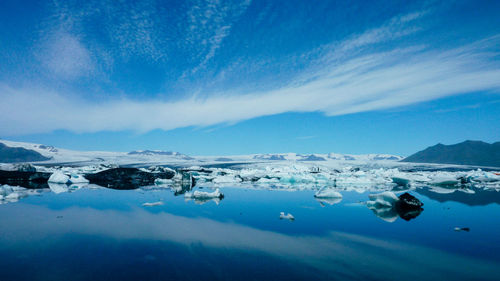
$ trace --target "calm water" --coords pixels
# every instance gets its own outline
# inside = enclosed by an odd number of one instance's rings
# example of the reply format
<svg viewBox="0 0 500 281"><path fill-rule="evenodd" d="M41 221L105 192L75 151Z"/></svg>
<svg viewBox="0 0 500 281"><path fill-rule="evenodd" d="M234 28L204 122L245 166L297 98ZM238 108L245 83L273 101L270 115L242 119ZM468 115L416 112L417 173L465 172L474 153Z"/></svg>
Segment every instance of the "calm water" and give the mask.
<svg viewBox="0 0 500 281"><path fill-rule="evenodd" d="M223 188L225 198L218 205L211 201L201 205L193 201L185 201L183 196L174 196L170 190L139 190L81 189L73 192L57 194L46 192L39 196L31 196L14 203L0 205L0 280L261 280L320 280L331 279L354 280L500 280L500 192L478 190L475 194L465 194L457 191L451 194L437 194L424 189L410 192L424 203L424 211L415 219L408 221L399 218L391 223L382 220L360 202L368 200L368 193L344 192L342 201L334 205L322 204L315 200L311 191L278 191ZM292 213L296 221L279 220L280 211ZM163 201L162 206L142 207L144 202ZM454 227L470 227L470 232L454 231Z"/></svg>

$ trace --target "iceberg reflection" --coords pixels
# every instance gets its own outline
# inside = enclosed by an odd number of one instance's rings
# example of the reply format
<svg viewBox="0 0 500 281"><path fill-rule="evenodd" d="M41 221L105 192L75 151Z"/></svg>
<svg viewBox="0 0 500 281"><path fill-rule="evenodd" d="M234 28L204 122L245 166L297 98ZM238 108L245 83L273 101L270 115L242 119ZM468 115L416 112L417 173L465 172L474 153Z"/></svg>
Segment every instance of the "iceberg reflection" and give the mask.
<svg viewBox="0 0 500 281"><path fill-rule="evenodd" d="M78 240L82 237L97 237L130 243L150 243L156 247L167 247L172 244L188 247L203 247L206 252L221 251L230 256L238 255L243 257L248 254L257 257L272 256L277 259L293 264L311 267L331 278L337 278L357 280L366 278L386 280L415 279L437 280L466 279L498 280L500 276L500 264L453 254L426 247L339 232L330 232L324 235L292 235L263 230L230 222L224 222L203 218L193 218L164 213L152 213L137 207L131 211L99 210L88 208L72 207L60 210L53 210L43 206L15 204L2 211L0 223L0 248L10 248L31 249L35 252L37 247L29 248L32 243L38 245L49 243L54 250L67 244L58 244L58 239ZM226 279L237 278L244 268L228 268L222 263L217 265L219 270L226 271ZM1 260L16 258L4 254ZM166 264L164 270L174 266ZM72 252L79 249L63 249ZM274 267L271 263L266 267ZM45 255L51 255L49 250Z"/></svg>

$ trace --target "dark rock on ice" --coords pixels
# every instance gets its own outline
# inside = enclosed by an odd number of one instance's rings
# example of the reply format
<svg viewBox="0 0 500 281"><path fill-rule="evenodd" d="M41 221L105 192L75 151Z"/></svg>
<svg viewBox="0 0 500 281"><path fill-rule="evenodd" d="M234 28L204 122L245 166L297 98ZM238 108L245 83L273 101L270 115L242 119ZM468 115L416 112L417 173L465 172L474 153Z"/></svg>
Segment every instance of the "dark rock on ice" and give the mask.
<svg viewBox="0 0 500 281"><path fill-rule="evenodd" d="M423 207L423 204L420 200L408 193L404 193L399 196L399 200L395 203L395 208L399 216L403 219L407 221L408 221L415 218L420 215L420 214L423 210L422 205Z"/></svg>
<svg viewBox="0 0 500 281"><path fill-rule="evenodd" d="M14 166L17 171L26 172L35 172L37 171L35 167L32 165L28 163L23 163L19 164L15 164Z"/></svg>
<svg viewBox="0 0 500 281"><path fill-rule="evenodd" d="M0 184L4 184L23 187L33 189L48 188L47 182L51 174L52 173L47 173L32 171L8 171L0 170Z"/></svg>
<svg viewBox="0 0 500 281"><path fill-rule="evenodd" d="M401 208L408 209L417 209L423 206L423 203L418 199L410 194L406 192L403 194L402 194L397 198L401 199L398 202Z"/></svg>
<svg viewBox="0 0 500 281"><path fill-rule="evenodd" d="M141 186L153 185L157 178L166 179L170 179L174 177L175 173L171 171L154 173L147 172L134 168L115 168L92 174L88 174L84 177L89 180L91 184L95 184L106 187L116 189L135 189Z"/></svg>

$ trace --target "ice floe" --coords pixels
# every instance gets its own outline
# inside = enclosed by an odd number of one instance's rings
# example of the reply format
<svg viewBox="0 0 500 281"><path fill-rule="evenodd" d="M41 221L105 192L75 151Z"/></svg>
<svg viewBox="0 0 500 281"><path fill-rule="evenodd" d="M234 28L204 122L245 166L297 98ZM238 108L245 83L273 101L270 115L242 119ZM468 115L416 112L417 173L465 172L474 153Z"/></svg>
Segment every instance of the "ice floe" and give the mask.
<svg viewBox="0 0 500 281"><path fill-rule="evenodd" d="M208 199L217 198L221 199L224 198L224 194L220 192L221 191L217 188L215 191L211 192L195 191L191 193L185 193L185 198L200 199Z"/></svg>
<svg viewBox="0 0 500 281"><path fill-rule="evenodd" d="M280 219L286 219L291 221L295 220L294 216L290 213L285 214L285 212L280 212Z"/></svg>
<svg viewBox="0 0 500 281"><path fill-rule="evenodd" d="M386 191L378 194L369 194L369 200L366 202L366 206L373 211L376 216L385 221L390 222L394 222L399 217L407 221L416 218L423 211L422 207L423 203L409 193L402 193L399 197L394 193L390 191Z"/></svg>
<svg viewBox="0 0 500 281"><path fill-rule="evenodd" d="M49 183L54 183L65 184L69 182L70 178L69 176L58 170L53 173L48 180Z"/></svg>
<svg viewBox="0 0 500 281"><path fill-rule="evenodd" d="M164 204L162 201L159 201L155 202L147 202L142 204L142 206L147 207L160 206Z"/></svg>
<svg viewBox="0 0 500 281"><path fill-rule="evenodd" d="M23 187L6 185L0 185L0 204L12 203L17 202L21 199L32 195L38 195L46 191L42 189L28 189Z"/></svg>

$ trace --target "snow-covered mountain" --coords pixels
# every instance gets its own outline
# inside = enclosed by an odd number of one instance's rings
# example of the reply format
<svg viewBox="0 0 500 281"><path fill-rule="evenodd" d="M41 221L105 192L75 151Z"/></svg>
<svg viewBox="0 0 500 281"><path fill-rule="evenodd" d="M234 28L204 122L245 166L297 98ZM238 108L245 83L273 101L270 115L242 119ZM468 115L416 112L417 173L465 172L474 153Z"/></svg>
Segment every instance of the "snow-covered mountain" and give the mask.
<svg viewBox="0 0 500 281"><path fill-rule="evenodd" d="M285 161L327 161L331 160L344 161L398 161L403 159L403 157L394 155L384 154L366 154L362 155L344 154L333 153L325 154L308 154L286 153L280 154L255 154L252 159L262 160Z"/></svg>
<svg viewBox="0 0 500 281"><path fill-rule="evenodd" d="M189 156L178 152L154 150L139 150L128 152L86 151L78 151L58 148L48 145L0 140L0 142L9 147L19 147L34 151L49 159L39 163L76 163L84 164L95 163L110 163L122 165L131 164L162 164L195 165L200 165L228 163L248 163L271 162L301 162L305 163L310 162L325 165L342 162L350 163L367 162L394 162L403 159L399 156L382 154L370 154L360 155L329 153L330 154L306 154L290 153L268 154L260 154L225 156Z"/></svg>

